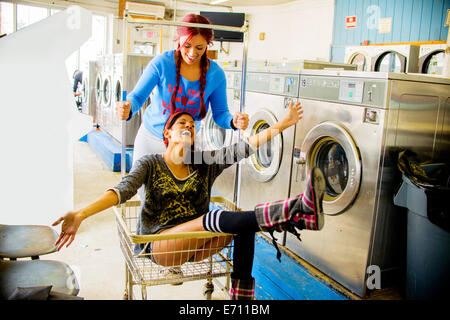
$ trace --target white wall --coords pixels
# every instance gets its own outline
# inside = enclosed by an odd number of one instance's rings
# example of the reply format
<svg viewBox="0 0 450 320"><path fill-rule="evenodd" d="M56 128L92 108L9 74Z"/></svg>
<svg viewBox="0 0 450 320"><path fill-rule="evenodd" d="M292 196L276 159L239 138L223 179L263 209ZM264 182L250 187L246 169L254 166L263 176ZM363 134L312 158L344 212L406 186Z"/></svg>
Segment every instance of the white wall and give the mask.
<svg viewBox="0 0 450 320"><path fill-rule="evenodd" d="M248 59L264 60L268 59L272 60L317 59L329 61L333 27L334 11L334 0L300 0L288 4L272 6L244 7L233 7L233 12L243 12L248 15L249 25L249 36ZM220 54L221 59L242 59L242 45L232 43L230 55ZM260 32L265 32L265 40L259 40Z"/></svg>

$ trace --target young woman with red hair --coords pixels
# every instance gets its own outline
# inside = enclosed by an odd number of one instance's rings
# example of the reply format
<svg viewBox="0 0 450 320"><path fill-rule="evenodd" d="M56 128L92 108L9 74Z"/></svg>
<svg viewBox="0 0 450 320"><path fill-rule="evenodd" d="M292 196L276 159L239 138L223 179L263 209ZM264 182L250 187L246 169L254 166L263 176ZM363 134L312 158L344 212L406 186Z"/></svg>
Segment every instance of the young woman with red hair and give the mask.
<svg viewBox="0 0 450 320"><path fill-rule="evenodd" d="M93 215L132 198L140 186L145 185L146 196L141 207L136 227L136 234L173 234L183 232L209 231L218 233L218 237L199 241L190 239L162 241L135 245L133 254L150 256L154 263L165 267L178 279L182 278L180 265L188 261L200 261L214 254L232 238L223 237L223 233L234 234L233 267L230 299L253 299L255 283L252 273L254 254L254 240L255 232L266 231L271 233L285 230L299 237L298 230L320 231L324 225L322 202L325 190L325 178L321 170L317 167L310 169L304 193L282 200L258 204L253 210L236 212L209 209L210 193L214 181L224 169L256 152L258 148L286 129L296 124L302 117L300 102L295 105L291 102L286 111L285 117L270 127L235 144L213 151L192 151L191 147L195 139L195 126L193 117L187 112L176 112L169 117L164 128L164 136L167 146L164 153L143 156L119 184L108 190L96 200L82 208L68 213L53 223L54 227L62 222L61 233L56 243L59 251L64 245L68 246L74 241L78 228L84 220ZM273 243L278 252L277 257L281 261L281 254L274 239Z"/></svg>
<svg viewBox="0 0 450 320"><path fill-rule="evenodd" d="M226 94L226 80L224 72L214 61L207 59L207 48L211 45L213 37L213 29L177 26L177 39L178 43L177 49L164 52L153 59L146 68L134 89L128 96L126 102L118 102L116 108L117 117L122 120L129 120L142 106L152 91L156 88L150 104L146 110L143 118L143 122L135 139L133 164L145 154L164 153L163 133L164 125L169 116L176 112L187 112L194 118L197 130L199 130L200 120L204 118L210 104L213 118L217 125L225 129L246 129L248 124L248 115L237 112L234 116L229 113ZM200 15L188 14L181 20L184 22L202 24L211 24L208 19Z"/></svg>

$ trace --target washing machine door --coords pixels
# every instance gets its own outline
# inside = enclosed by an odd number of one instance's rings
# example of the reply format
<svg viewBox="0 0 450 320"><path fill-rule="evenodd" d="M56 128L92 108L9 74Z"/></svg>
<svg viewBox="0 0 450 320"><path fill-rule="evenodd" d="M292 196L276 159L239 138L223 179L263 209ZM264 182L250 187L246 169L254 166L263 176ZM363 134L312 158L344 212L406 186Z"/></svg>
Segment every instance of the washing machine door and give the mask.
<svg viewBox="0 0 450 320"><path fill-rule="evenodd" d="M340 214L353 203L359 190L361 178L361 160L359 151L353 139L343 125L332 121L328 121L319 124L312 128L305 137L301 150L306 153L306 164L307 172L314 166L319 167L323 172L326 178L326 192L324 196L323 205L324 213L330 215Z"/></svg>
<svg viewBox="0 0 450 320"><path fill-rule="evenodd" d="M121 79L117 79L114 88L114 105L117 102L122 101L122 84L120 80Z"/></svg>
<svg viewBox="0 0 450 320"><path fill-rule="evenodd" d="M250 174L257 182L266 182L272 180L278 172L281 163L283 151L283 138L281 133L268 142L259 147L256 152L249 157L247 161L250 167ZM273 125L278 121L274 114L270 111L266 109L261 109L250 117L248 130L250 131L250 136L255 135Z"/></svg>
<svg viewBox="0 0 450 320"><path fill-rule="evenodd" d="M205 118L204 127L201 129L204 130L203 140L202 142L205 146L205 150L216 150L229 145L233 142L232 141L233 131L224 129L218 126L215 122L210 111L207 115Z"/></svg>
<svg viewBox="0 0 450 320"><path fill-rule="evenodd" d="M406 57L395 51L385 51L378 55L374 60L374 65L373 70L380 72L394 72L401 73L406 72Z"/></svg>
<svg viewBox="0 0 450 320"><path fill-rule="evenodd" d="M424 57L419 60L420 70L421 73L428 74L442 75L443 73L444 64L445 58L445 51L443 50L436 50L432 52L431 52Z"/></svg>
<svg viewBox="0 0 450 320"><path fill-rule="evenodd" d="M101 76L102 75L98 74L95 81L95 97L97 105L100 105L102 100L102 81Z"/></svg>
<svg viewBox="0 0 450 320"><path fill-rule="evenodd" d="M105 107L110 107L110 103L112 90L111 85L111 81L109 77L105 77L103 81L102 101Z"/></svg>
<svg viewBox="0 0 450 320"><path fill-rule="evenodd" d="M356 64L357 66L357 71L367 71L368 65L368 61L367 57L363 53L357 52L355 52L349 59L347 63L352 64Z"/></svg>

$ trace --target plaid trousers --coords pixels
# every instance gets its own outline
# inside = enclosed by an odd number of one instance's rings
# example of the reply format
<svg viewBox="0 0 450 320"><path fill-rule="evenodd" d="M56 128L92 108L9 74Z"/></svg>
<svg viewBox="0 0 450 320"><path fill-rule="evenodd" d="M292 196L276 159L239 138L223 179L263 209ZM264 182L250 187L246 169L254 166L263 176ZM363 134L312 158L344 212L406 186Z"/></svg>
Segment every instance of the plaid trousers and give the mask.
<svg viewBox="0 0 450 320"><path fill-rule="evenodd" d="M231 278L231 283L230 296L231 300L252 300L254 299L254 295L255 281L253 278L244 280L245 279L235 279Z"/></svg>
<svg viewBox="0 0 450 320"><path fill-rule="evenodd" d="M272 227L277 226L285 222L290 220L290 217L292 217L294 212L300 211L301 207L299 199L304 195L300 194L293 197L287 198L287 199L264 203L256 205L255 209L256 217L258 223L263 230L266 231Z"/></svg>

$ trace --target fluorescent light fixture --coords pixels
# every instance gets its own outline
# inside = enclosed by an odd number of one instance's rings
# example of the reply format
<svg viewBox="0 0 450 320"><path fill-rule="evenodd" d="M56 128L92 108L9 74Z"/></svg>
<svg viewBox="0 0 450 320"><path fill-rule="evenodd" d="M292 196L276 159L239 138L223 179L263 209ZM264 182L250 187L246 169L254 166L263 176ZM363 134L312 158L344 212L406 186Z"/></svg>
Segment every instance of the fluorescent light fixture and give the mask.
<svg viewBox="0 0 450 320"><path fill-rule="evenodd" d="M213 5L215 4L218 4L229 1L230 0L214 0L209 3Z"/></svg>

